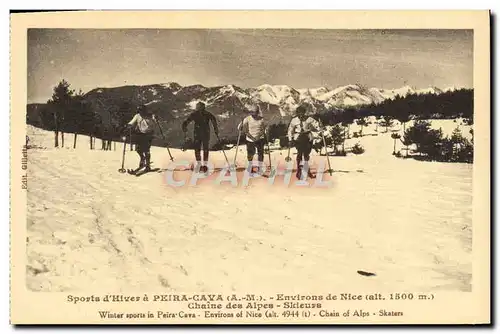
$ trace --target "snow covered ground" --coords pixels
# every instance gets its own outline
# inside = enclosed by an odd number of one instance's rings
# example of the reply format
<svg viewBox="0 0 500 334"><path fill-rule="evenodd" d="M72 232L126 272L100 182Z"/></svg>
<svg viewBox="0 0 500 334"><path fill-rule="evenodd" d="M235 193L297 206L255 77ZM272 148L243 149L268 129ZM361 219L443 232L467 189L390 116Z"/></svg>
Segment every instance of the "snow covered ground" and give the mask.
<svg viewBox="0 0 500 334"><path fill-rule="evenodd" d="M472 276L472 164L423 162L392 157L393 141L388 133L375 134L373 124L362 132L368 136L348 140L346 148L359 141L367 151L363 155L330 158L334 171L331 188L323 189L279 185L269 186L265 180L250 180L250 187L213 186L206 182L196 187L175 188L165 185L163 173L152 173L137 177L116 172L121 167L122 143L117 143L116 151L88 150L88 137L78 136L77 148L53 148L53 133L28 126L29 143L40 148L28 149L27 287L36 291L83 291L91 289L122 290L164 290L170 292L273 291L293 292L332 289L339 291L346 287L360 291L470 291ZM169 162L166 148L152 147L153 167L165 167ZM138 163L137 155L127 148L124 168L135 168ZM433 121L433 125L449 133L459 124L452 121ZM193 151L171 150L176 160L192 159ZM211 152L210 159L219 165L225 160L222 152ZM238 163L244 165L246 146L239 146ZM285 151L272 151L272 158L284 160ZM375 276L360 276L358 270L373 272ZM66 135L66 143L72 146L73 135ZM234 149L225 153L232 161ZM351 131L358 131L358 125L351 125ZM468 135L468 127L462 126L464 135ZM315 162L326 158L314 155ZM190 172L178 172L186 177Z"/></svg>

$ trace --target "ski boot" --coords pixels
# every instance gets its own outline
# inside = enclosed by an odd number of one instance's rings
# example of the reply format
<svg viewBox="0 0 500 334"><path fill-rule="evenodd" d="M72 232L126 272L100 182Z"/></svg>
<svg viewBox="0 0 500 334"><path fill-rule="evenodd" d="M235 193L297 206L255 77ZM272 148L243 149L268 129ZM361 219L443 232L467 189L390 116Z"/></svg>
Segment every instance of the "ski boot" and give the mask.
<svg viewBox="0 0 500 334"><path fill-rule="evenodd" d="M302 168L300 165L297 169L296 175L297 179L301 179L302 173Z"/></svg>

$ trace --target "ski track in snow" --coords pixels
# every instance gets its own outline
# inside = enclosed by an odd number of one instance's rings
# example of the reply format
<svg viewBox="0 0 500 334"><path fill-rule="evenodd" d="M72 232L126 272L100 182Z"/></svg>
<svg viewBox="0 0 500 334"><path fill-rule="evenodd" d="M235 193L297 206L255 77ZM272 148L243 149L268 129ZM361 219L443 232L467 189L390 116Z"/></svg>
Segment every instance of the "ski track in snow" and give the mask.
<svg viewBox="0 0 500 334"><path fill-rule="evenodd" d="M299 189L253 183L249 188L202 186L195 189L176 189L165 186L162 173L152 173L137 177L116 172L121 166L122 144L117 142L116 151L88 150L88 137L78 136L77 148L53 148L53 133L28 126L29 143L46 148L28 149L27 287L36 291L83 291L87 290L124 291L164 290L168 292L273 291L304 292L323 291L329 287L337 292L348 286L350 290L371 292L402 291L471 290L472 254L472 165L395 159L391 154L393 143L389 133L374 134L375 125L364 129L365 137L348 139L346 148L359 141L367 151L361 156L331 157L334 186L330 189ZM166 148L152 147L153 166L164 167L169 160ZM135 168L139 157L127 147L124 168ZM171 150L176 160L192 159L193 151ZM445 133L450 133L457 124L450 121L433 121L434 126L443 126ZM243 144L238 151L238 164L244 165L246 150ZM210 152L211 161L224 162L222 152ZM284 159L284 151L273 151L273 159ZM371 277L360 276L358 270L376 273ZM66 142L72 146L74 135L66 135ZM231 161L235 155L233 149L225 152ZM313 160L326 159L313 152ZM358 126L351 124L351 131L358 131Z"/></svg>

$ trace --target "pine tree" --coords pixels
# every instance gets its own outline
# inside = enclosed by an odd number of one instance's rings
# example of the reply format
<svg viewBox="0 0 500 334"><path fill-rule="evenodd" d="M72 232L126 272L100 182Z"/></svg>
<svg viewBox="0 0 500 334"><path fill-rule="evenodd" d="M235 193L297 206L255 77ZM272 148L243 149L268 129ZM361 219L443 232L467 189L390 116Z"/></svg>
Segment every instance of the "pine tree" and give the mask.
<svg viewBox="0 0 500 334"><path fill-rule="evenodd" d="M408 105L406 104L402 104L401 108L398 111L396 118L402 125L402 131L404 134L406 124L410 119L410 110Z"/></svg>
<svg viewBox="0 0 500 334"><path fill-rule="evenodd" d="M386 132L390 131L389 130L389 127L392 127L394 123L394 120L392 116L386 115L382 117L382 121L381 121L380 125L386 128Z"/></svg>
<svg viewBox="0 0 500 334"><path fill-rule="evenodd" d="M364 127L368 125L368 121L367 117L363 117L357 120L357 124L361 127L359 132L361 137L363 136L363 131Z"/></svg>
<svg viewBox="0 0 500 334"><path fill-rule="evenodd" d="M396 153L396 141L400 139L402 137L397 133L393 133L392 132L391 137L394 141L393 154L394 156Z"/></svg>
<svg viewBox="0 0 500 334"><path fill-rule="evenodd" d="M345 140L345 131L341 125L340 124L336 124L331 128L330 133L331 139L334 146L335 153L338 154L338 145L342 145L342 153L345 152L345 148L344 144Z"/></svg>
<svg viewBox="0 0 500 334"><path fill-rule="evenodd" d="M70 85L67 81L63 79L58 85L54 87L52 97L47 102L48 105L53 113L54 121L55 143L55 147L59 147L59 132L61 132L61 142L63 148L64 146L64 132L66 129L65 117L67 112L69 108L71 108L72 99L74 95L74 90L70 89Z"/></svg>
<svg viewBox="0 0 500 334"><path fill-rule="evenodd" d="M380 115L376 115L378 116L375 116L375 123L376 127L375 128L375 132L378 132L378 129L381 116Z"/></svg>

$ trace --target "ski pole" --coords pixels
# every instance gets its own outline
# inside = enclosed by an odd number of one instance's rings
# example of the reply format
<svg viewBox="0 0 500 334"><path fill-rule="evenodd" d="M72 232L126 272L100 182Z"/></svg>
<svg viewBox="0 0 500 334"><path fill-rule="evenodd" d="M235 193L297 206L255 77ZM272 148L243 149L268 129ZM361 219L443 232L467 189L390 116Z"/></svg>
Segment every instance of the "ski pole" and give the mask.
<svg viewBox="0 0 500 334"><path fill-rule="evenodd" d="M272 167L271 156L270 152L269 139L266 133L267 150L268 150L269 167L269 168L272 172Z"/></svg>
<svg viewBox="0 0 500 334"><path fill-rule="evenodd" d="M264 133L267 145L268 152L269 164L269 170L272 171L272 166L270 150L269 144L269 140L267 128L266 130L265 128ZM267 111L269 115L269 105L270 107L269 103L267 106Z"/></svg>
<svg viewBox="0 0 500 334"><path fill-rule="evenodd" d="M222 147L222 151L224 155L226 161L229 167L230 164L228 160L227 156L223 148ZM220 139L218 134L216 134L217 138L220 144Z"/></svg>
<svg viewBox="0 0 500 334"><path fill-rule="evenodd" d="M285 159L286 163L287 162L291 161L290 155L291 147L291 143L289 140L288 146L288 150L287 157ZM288 124L287 131L289 130L290 126L291 123L294 117L292 115L292 117L289 123Z"/></svg>
<svg viewBox="0 0 500 334"><path fill-rule="evenodd" d="M291 161L290 154L291 146L291 142L289 141L288 153L286 158L285 159L286 163L287 162Z"/></svg>
<svg viewBox="0 0 500 334"><path fill-rule="evenodd" d="M124 135L123 140L123 150L122 161L122 165L120 169L118 171L121 173L125 173L124 164L125 155L126 149L126 138Z"/></svg>
<svg viewBox="0 0 500 334"><path fill-rule="evenodd" d="M233 165L236 166L236 160L239 148L240 139L241 135L241 130L238 130L238 136L236 146L236 151L235 153Z"/></svg>
<svg viewBox="0 0 500 334"><path fill-rule="evenodd" d="M332 175L332 171L331 167L328 153L327 149L326 142L323 131L322 129L321 134L322 138L325 149L325 152L327 159L329 170L328 169L330 176ZM318 121L320 125L320 127L323 127L321 120L319 119Z"/></svg>
<svg viewBox="0 0 500 334"><path fill-rule="evenodd" d="M241 130L242 129L238 128L238 136L236 146L236 150L233 162L233 166L236 167L236 160L239 148L240 139L241 135ZM233 104L232 109L234 115L234 102L233 100ZM243 119L240 124L243 126Z"/></svg>
<svg viewBox="0 0 500 334"><path fill-rule="evenodd" d="M155 123L156 123L165 142L166 142L166 139L164 135L161 127L156 119L155 118ZM173 161L174 159L172 155L168 146L166 147L168 152L168 153L170 157L170 160Z"/></svg>
<svg viewBox="0 0 500 334"><path fill-rule="evenodd" d="M236 168L236 160L239 148L240 141L241 135L241 128L244 128L243 127L243 119L240 123L241 127L238 130L238 136L236 146L236 150L234 158L234 162L233 164ZM234 108L233 109L234 111Z"/></svg>

